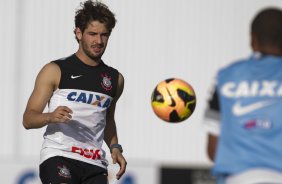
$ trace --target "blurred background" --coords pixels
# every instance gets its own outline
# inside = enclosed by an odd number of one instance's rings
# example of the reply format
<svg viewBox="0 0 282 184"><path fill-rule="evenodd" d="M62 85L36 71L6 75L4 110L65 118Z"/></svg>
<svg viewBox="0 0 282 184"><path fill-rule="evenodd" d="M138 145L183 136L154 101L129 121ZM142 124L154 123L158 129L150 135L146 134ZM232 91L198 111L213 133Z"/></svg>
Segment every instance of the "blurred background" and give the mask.
<svg viewBox="0 0 282 184"><path fill-rule="evenodd" d="M104 62L118 69L125 76L125 89L117 105L116 118L119 140L124 149L124 154L128 162L128 168L126 173L120 181L115 181L114 177L118 167L111 164L109 168L109 183L124 184L213 184L213 178L209 175L212 164L208 159L206 153L206 134L203 128L203 115L213 82L217 70L233 61L247 56L251 54L249 39L249 25L252 19L259 10L266 7L282 7L282 0L212 0L177 0L173 1L163 0L106 0L104 1L115 14L118 21L111 35L107 49L103 57ZM0 80L2 86L0 92L2 104L0 108L1 117L0 142L1 147L0 156L0 167L1 183L10 184L39 184L38 172L39 154L45 129L25 130L22 125L22 116L28 99L33 89L35 78L42 66L53 60L71 55L77 50L78 46L73 33L75 11L79 6L80 0L0 0L0 16L1 26L0 33L2 40L0 45L2 70ZM158 82L171 77L176 77L185 80L193 86L197 96L197 105L195 111L191 117L182 123L174 124L166 123L155 116L151 108L150 100L152 91Z"/></svg>

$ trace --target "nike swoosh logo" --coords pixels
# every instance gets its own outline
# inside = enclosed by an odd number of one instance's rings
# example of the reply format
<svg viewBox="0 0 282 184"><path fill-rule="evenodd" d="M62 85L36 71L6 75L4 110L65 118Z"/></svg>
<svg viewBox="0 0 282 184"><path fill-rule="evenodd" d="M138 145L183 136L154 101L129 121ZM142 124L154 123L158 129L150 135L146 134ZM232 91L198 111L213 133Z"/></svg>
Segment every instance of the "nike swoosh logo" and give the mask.
<svg viewBox="0 0 282 184"><path fill-rule="evenodd" d="M75 79L80 77L84 75L76 75L78 76L71 75L71 79Z"/></svg>
<svg viewBox="0 0 282 184"><path fill-rule="evenodd" d="M265 101L262 101L254 103L244 106L241 105L240 102L236 102L233 107L232 110L234 115L239 116L241 116L249 113L254 111L265 107L270 105L274 103L273 100L269 100Z"/></svg>

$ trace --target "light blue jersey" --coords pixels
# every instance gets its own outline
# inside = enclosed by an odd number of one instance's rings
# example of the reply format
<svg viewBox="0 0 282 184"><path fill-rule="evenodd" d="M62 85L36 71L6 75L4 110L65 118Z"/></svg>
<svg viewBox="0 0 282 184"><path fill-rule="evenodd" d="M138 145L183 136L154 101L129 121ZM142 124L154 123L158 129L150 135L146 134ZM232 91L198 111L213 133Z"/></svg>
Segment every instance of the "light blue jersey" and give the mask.
<svg viewBox="0 0 282 184"><path fill-rule="evenodd" d="M217 176L226 176L236 174L254 168L267 168L282 172L282 57L263 55L255 57L255 55L246 60L239 61L223 69L218 73L217 80L217 89L220 106L220 128L221 130L213 173Z"/></svg>

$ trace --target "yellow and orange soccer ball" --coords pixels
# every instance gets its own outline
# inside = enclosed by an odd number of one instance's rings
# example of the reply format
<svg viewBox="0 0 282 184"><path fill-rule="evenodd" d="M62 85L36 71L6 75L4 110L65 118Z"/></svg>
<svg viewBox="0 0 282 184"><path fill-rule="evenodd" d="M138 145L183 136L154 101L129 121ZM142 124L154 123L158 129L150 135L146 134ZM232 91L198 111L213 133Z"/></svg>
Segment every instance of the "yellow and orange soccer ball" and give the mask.
<svg viewBox="0 0 282 184"><path fill-rule="evenodd" d="M191 116L195 109L196 105L196 96L193 88L190 84L185 81L181 79L173 78L169 78L159 83L155 88L152 94L151 99L151 105L155 114L160 118L165 121L174 123L181 122L185 120Z"/></svg>

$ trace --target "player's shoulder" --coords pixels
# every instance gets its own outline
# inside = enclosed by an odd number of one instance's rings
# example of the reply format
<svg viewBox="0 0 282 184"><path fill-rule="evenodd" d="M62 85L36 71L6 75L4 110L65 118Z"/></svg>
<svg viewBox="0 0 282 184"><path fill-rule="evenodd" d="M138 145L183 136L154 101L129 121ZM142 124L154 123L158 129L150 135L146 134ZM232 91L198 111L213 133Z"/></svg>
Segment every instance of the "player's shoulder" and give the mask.
<svg viewBox="0 0 282 184"><path fill-rule="evenodd" d="M123 87L124 83L124 77L119 71L118 73L118 85Z"/></svg>
<svg viewBox="0 0 282 184"><path fill-rule="evenodd" d="M51 77L56 75L60 73L60 69L59 66L54 63L50 62L46 64L42 67L42 68L39 73L40 76L45 76L49 77L47 76Z"/></svg>
<svg viewBox="0 0 282 184"><path fill-rule="evenodd" d="M59 69L58 65L52 62L50 62L46 64L42 67L42 70L50 71Z"/></svg>
<svg viewBox="0 0 282 184"><path fill-rule="evenodd" d="M241 59L235 60L229 64L225 66L220 69L219 68L218 75L229 75L235 72L236 73L241 72L239 71L243 71L249 68L249 67L253 62L254 60L251 58L245 58Z"/></svg>
<svg viewBox="0 0 282 184"><path fill-rule="evenodd" d="M60 66L66 64L67 62L67 61L75 59L74 58L74 54L71 55L66 57L65 57L54 60L49 63L53 63L56 64Z"/></svg>
<svg viewBox="0 0 282 184"><path fill-rule="evenodd" d="M122 73L118 72L119 76L119 79L120 77L123 81L124 79L124 77Z"/></svg>
<svg viewBox="0 0 282 184"><path fill-rule="evenodd" d="M232 70L236 70L241 67L245 67L250 61L249 59L242 59L240 60L236 60L220 69L220 72L228 71Z"/></svg>
<svg viewBox="0 0 282 184"><path fill-rule="evenodd" d="M102 60L100 64L102 64L100 65L108 69L109 70L114 71L118 73L119 73L118 69L117 69L114 67L107 64Z"/></svg>
<svg viewBox="0 0 282 184"><path fill-rule="evenodd" d="M240 71L249 70L253 67L266 68L264 67L270 68L268 67L276 68L282 66L282 57L280 56L267 55L259 53L260 52L254 52L250 57L234 61L228 65L224 67L219 70L219 73L225 73L225 72L229 73L236 72Z"/></svg>
<svg viewBox="0 0 282 184"><path fill-rule="evenodd" d="M55 73L59 73L60 71L61 64L62 65L67 62L64 62L70 59L71 59L72 55L70 56L54 60L49 62L42 67L41 72L42 74L42 72L46 73L50 73L54 74Z"/></svg>

